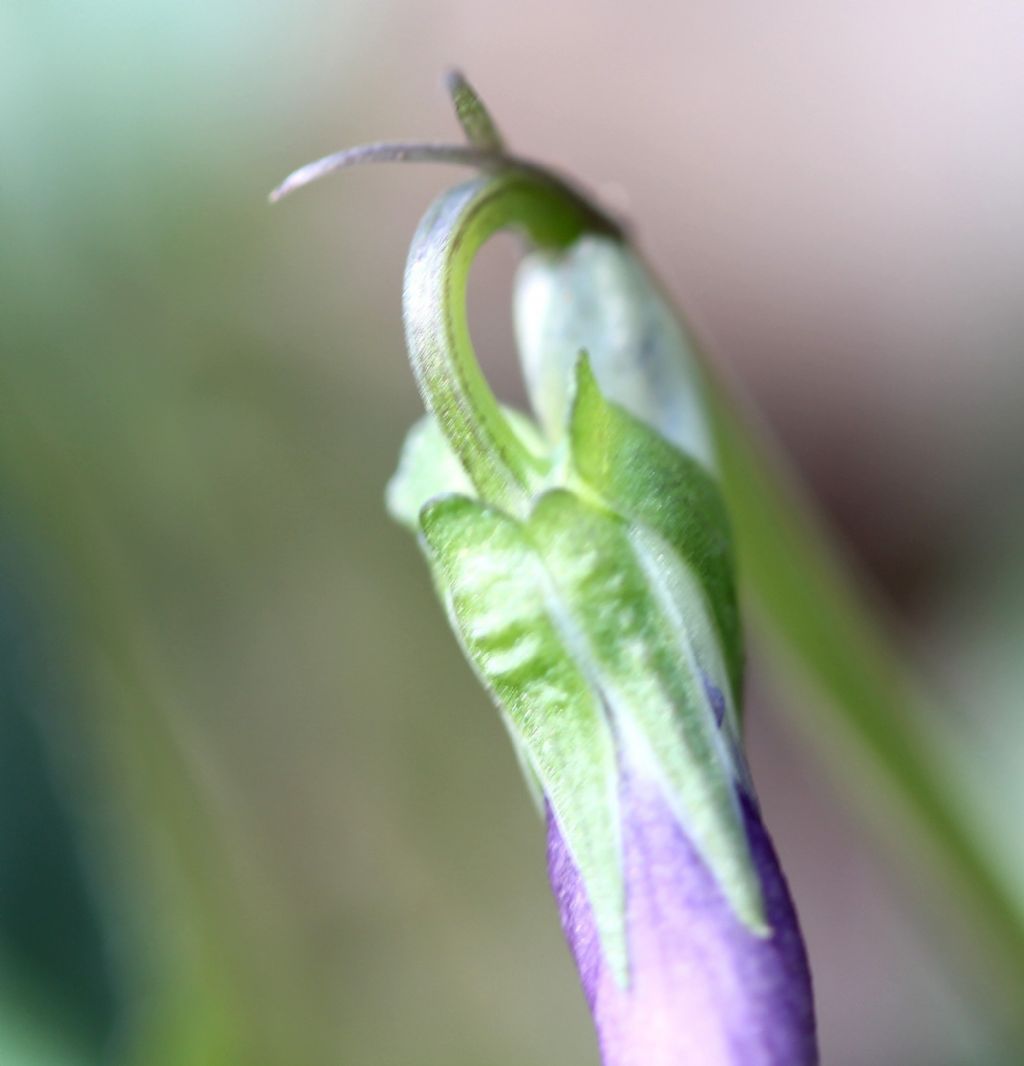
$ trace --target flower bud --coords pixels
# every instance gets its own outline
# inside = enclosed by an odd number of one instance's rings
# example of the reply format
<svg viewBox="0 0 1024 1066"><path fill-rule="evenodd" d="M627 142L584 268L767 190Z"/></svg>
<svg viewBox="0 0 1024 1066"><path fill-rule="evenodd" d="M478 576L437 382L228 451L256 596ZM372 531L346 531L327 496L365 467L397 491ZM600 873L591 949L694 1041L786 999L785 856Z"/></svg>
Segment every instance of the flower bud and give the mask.
<svg viewBox="0 0 1024 1066"><path fill-rule="evenodd" d="M476 164L485 174L442 195L425 215L409 251L403 302L410 361L429 415L412 429L387 497L394 516L417 532L447 616L468 660L498 708L547 821L549 871L562 920L596 1024L604 1066L812 1066L817 1060L810 977L792 903L761 818L742 750L740 715L743 659L730 525L716 481L700 368L679 321L614 223L562 177L508 154L493 121L464 79L455 77L450 88L469 145L378 144L343 152L299 170L275 192L276 198L333 169L374 160L419 159ZM470 344L465 298L469 268L483 242L505 227L524 231L531 245L516 286L516 322L525 375L537 422L501 408L486 384Z"/></svg>

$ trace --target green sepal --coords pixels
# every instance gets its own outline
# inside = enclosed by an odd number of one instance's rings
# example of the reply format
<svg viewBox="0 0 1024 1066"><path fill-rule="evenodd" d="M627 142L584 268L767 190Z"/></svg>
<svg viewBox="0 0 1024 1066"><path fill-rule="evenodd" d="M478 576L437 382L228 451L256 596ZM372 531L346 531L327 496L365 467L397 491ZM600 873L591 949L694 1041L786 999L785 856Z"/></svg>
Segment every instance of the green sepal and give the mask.
<svg viewBox="0 0 1024 1066"><path fill-rule="evenodd" d="M660 577L661 562L644 558L628 524L613 513L566 490L552 490L539 499L526 525L531 541L542 559L574 640L573 652L611 713L621 755L636 772L651 775L659 782L678 820L706 862L740 919L756 934L768 933L758 873L751 857L736 787L746 780L746 770L730 732L720 729L696 657L689 630L677 609L672 586Z"/></svg>
<svg viewBox="0 0 1024 1066"><path fill-rule="evenodd" d="M586 887L605 957L622 984L626 983L628 972L616 743L600 696L566 646L565 617L538 556L518 521L480 502L458 495L433 500L421 512L421 540L435 575L436 584L465 655L503 714L506 724L545 795Z"/></svg>
<svg viewBox="0 0 1024 1066"><path fill-rule="evenodd" d="M684 599L704 672L729 696L732 715L740 708L743 664L742 638L734 577L735 563L728 517L718 485L699 463L680 451L657 432L602 395L586 354L577 359L575 395L569 416L569 434L573 468L583 482L615 512L658 535L678 557L691 570L703 595ZM716 675L715 665L723 655L728 678L728 691ZM709 612L715 632L709 634L703 620Z"/></svg>
<svg viewBox="0 0 1024 1066"><path fill-rule="evenodd" d="M476 490L435 416L428 414L420 418L409 430L403 444L397 468L386 487L386 506L392 518L415 533L420 529L420 513L426 501L445 494L457 494L476 497ZM544 446L538 430L531 420L520 412L503 406L501 412L517 438L536 454L542 454Z"/></svg>
<svg viewBox="0 0 1024 1066"><path fill-rule="evenodd" d="M473 493L472 484L433 415L422 416L409 430L402 447L397 468L387 485L385 494L387 510L393 519L414 532L419 530L420 513L425 502L438 496L455 493L469 495Z"/></svg>

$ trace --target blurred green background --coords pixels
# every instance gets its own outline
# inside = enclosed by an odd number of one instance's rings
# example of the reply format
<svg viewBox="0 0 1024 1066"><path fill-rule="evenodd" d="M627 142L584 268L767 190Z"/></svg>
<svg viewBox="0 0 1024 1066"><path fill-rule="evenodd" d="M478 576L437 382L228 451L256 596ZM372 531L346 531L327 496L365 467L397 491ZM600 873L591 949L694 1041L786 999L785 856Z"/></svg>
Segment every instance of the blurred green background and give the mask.
<svg viewBox="0 0 1024 1066"><path fill-rule="evenodd" d="M640 241L720 362L757 400L827 510L904 648L948 713L934 724L950 741L950 777L1008 879L1024 897L1024 718L1020 715L1024 626L1024 421L1024 140L1024 17L1015 3L786 3L756 10L740 4L468 3L191 0L79 4L10 0L0 8L0 920L0 1064L276 1065L596 1063L588 1021L545 882L542 835L501 728L449 636L413 542L385 518L381 497L406 427L421 409L404 356L399 294L405 246L422 211L455 171L399 168L356 172L269 210L265 194L293 167L336 147L389 136L453 136L438 77L454 61L466 68L517 148L574 171L635 223ZM753 636L749 721L754 773L803 918L816 979L825 1063L840 1066L1019 1062L984 1007L997 977L948 928L949 903L912 852L877 851L835 773L843 752L809 743L816 713ZM476 270L471 315L481 358L502 396L517 398L508 300L516 247L499 239ZM846 764L844 778L868 793L873 783Z"/></svg>

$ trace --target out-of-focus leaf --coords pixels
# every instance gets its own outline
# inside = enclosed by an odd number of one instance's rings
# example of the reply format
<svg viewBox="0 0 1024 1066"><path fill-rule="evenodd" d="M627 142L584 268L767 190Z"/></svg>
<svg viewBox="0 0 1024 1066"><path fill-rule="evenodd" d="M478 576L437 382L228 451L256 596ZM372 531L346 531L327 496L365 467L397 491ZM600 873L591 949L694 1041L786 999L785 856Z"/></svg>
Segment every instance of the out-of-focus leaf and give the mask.
<svg viewBox="0 0 1024 1066"><path fill-rule="evenodd" d="M68 806L69 797L54 763L54 752L46 750L45 737L53 737L68 714L70 697L51 636L44 647L38 622L25 591L29 567L0 530L0 947L6 970L61 1020L65 1033L74 1033L81 1053L97 1061L103 1047L110 1041L118 1013L114 983L93 888ZM10 989L0 984L0 999ZM0 1062L16 1061L0 1053Z"/></svg>
<svg viewBox="0 0 1024 1066"><path fill-rule="evenodd" d="M59 1012L54 1012L31 996L27 996L21 983L6 974L0 959L0 1062L5 1066L95 1066L100 1061L95 1049L91 1051L75 1040Z"/></svg>

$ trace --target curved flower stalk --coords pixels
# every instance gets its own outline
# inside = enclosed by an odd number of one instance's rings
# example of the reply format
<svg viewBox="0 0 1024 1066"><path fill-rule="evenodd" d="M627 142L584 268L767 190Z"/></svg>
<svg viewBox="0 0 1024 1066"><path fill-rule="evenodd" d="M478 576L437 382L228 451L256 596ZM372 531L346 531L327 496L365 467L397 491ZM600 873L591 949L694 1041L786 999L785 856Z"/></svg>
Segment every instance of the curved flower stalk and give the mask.
<svg viewBox="0 0 1024 1066"><path fill-rule="evenodd" d="M454 631L469 661L499 709L548 824L548 872L593 1017L605 1066L812 1066L817 1060L809 971L794 909L761 817L742 751L740 720L742 657L730 529L715 477L705 406L682 331L616 226L562 178L507 154L493 123L469 86L457 78L451 87L468 146L379 145L339 155L297 173L283 191L339 166L371 159L417 158L471 163L485 173L443 195L427 213L411 245L403 303L411 363L429 415L412 429L387 497L392 514L417 532ZM466 275L478 249L496 230L521 229L533 249L520 276L517 321L536 422L500 408L480 371L469 340L465 304Z"/></svg>

